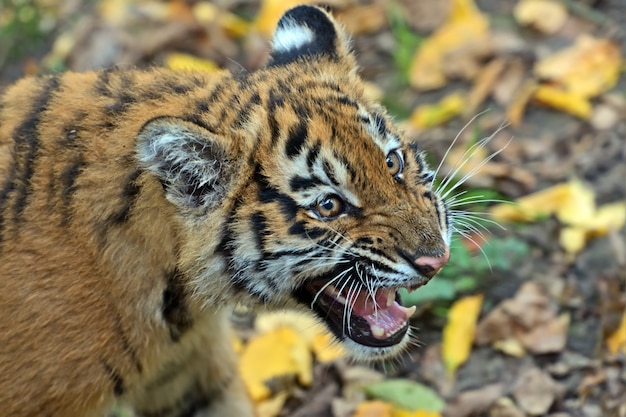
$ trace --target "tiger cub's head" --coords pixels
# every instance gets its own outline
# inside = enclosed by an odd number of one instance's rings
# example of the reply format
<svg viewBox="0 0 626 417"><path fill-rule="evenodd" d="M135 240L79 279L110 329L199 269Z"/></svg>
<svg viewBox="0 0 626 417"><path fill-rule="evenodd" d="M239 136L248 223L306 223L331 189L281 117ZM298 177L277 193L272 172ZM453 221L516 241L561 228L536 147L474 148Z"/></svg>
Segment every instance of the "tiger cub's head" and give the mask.
<svg viewBox="0 0 626 417"><path fill-rule="evenodd" d="M409 318L414 310L399 305L398 288L415 289L428 282L448 261L450 230L447 206L431 187L434 173L429 169L417 144L407 140L382 108L366 97L345 35L330 15L317 7L299 6L287 12L278 23L268 66L246 77L240 99L231 101L234 111L243 111L236 102L254 102L241 126L228 126L234 138L229 139L196 126L172 123L145 128L139 140L139 157L165 184L167 197L188 217L189 231L187 240L181 249L185 269L196 285L195 292L209 300L217 291L273 308L296 308L313 311L358 358L375 359L395 354L409 343Z"/></svg>

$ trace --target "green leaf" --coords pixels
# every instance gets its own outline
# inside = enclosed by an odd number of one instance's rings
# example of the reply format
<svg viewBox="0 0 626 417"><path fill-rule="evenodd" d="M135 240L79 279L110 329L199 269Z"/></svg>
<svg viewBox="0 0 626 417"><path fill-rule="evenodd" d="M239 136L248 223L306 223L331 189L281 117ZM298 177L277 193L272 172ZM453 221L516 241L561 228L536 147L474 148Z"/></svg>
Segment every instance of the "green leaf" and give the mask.
<svg viewBox="0 0 626 417"><path fill-rule="evenodd" d="M443 410L445 404L441 397L432 389L422 384L405 379L389 379L365 387L365 391L370 397L392 403L395 407L413 411L420 410L434 412L439 412Z"/></svg>
<svg viewBox="0 0 626 417"><path fill-rule="evenodd" d="M429 283L410 293L406 290L402 288L399 292L403 305L418 305L425 302L440 300L451 300L455 298L456 292L455 286L453 282L449 280L434 278Z"/></svg>

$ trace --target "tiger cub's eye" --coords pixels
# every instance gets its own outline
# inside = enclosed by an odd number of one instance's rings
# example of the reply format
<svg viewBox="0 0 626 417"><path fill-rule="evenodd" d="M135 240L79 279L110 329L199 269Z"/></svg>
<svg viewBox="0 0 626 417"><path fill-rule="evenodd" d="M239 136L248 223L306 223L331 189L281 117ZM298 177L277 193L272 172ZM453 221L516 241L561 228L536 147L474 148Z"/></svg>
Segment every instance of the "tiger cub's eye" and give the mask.
<svg viewBox="0 0 626 417"><path fill-rule="evenodd" d="M318 203L316 207L317 210L320 215L325 218L333 218L337 216L342 213L344 209L344 205L343 201L339 196L335 195L330 195Z"/></svg>
<svg viewBox="0 0 626 417"><path fill-rule="evenodd" d="M386 163L390 173L394 177L398 175L402 172L403 168L403 162L398 152L399 151L394 150L389 153L386 158Z"/></svg>

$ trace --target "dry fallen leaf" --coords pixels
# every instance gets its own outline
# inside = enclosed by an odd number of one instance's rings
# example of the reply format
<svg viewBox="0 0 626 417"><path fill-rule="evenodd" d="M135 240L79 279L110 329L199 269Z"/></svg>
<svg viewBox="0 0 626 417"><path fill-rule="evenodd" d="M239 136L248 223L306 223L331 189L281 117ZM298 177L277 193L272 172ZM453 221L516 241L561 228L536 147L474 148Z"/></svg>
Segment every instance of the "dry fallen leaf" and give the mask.
<svg viewBox="0 0 626 417"><path fill-rule="evenodd" d="M536 354L544 354L560 352L564 350L567 341L567 337L570 321L570 316L565 313L545 323L531 327L527 332L517 332L517 338L527 350Z"/></svg>
<svg viewBox="0 0 626 417"><path fill-rule="evenodd" d="M264 333L272 331L283 326L287 326L296 331L300 336L304 340L320 362L330 362L345 356L345 351L339 344L335 343L333 338L323 325L322 325L311 315L297 313L292 311L279 311L260 314L256 321L256 328L260 333Z"/></svg>
<svg viewBox="0 0 626 417"><path fill-rule="evenodd" d="M411 411L400 409L394 409L393 414L392 412L392 417L441 417L441 413L432 411L419 410L415 411Z"/></svg>
<svg viewBox="0 0 626 417"><path fill-rule="evenodd" d="M528 414L535 416L545 414L556 399L560 391L558 384L545 372L536 367L530 367L522 372L513 390L513 396L520 408Z"/></svg>
<svg viewBox="0 0 626 417"><path fill-rule="evenodd" d="M217 24L228 33L231 37L239 37L245 35L250 29L250 23L244 20L238 16L225 10L223 10L217 6L208 2L197 2L192 8L192 14L199 22L205 25L210 24Z"/></svg>
<svg viewBox="0 0 626 417"><path fill-rule="evenodd" d="M480 345L493 344L494 348L512 356L519 357L524 356L527 351L539 354L561 352L565 347L570 320L569 315L565 314L558 316L556 308L538 284L531 281L522 285L514 297L501 302L481 320L476 329L476 343Z"/></svg>
<svg viewBox="0 0 626 417"><path fill-rule="evenodd" d="M540 85L535 91L535 98L543 103L585 119L589 118L591 114L591 106L589 99L613 87L617 82L623 64L619 44L603 39L597 39L587 35L581 35L572 46L547 57L541 60L535 65L534 72L539 79L547 80L548 84Z"/></svg>
<svg viewBox="0 0 626 417"><path fill-rule="evenodd" d="M606 344L611 354L616 354L620 351L626 353L626 311L625 311L621 320L621 322L617 329L606 339Z"/></svg>
<svg viewBox="0 0 626 417"><path fill-rule="evenodd" d="M445 327L443 333L442 356L449 373L453 374L459 366L465 362L469 356L474 338L476 326L476 322L482 305L483 295L476 295L462 298L453 304L449 312L448 322Z"/></svg>
<svg viewBox="0 0 626 417"><path fill-rule="evenodd" d="M288 397L288 393L282 392L273 397L266 400L260 402L255 405L256 413L256 417L275 417L279 415Z"/></svg>
<svg viewBox="0 0 626 417"><path fill-rule="evenodd" d="M430 105L422 105L417 107L413 112L409 120L416 128L427 128L440 125L444 123L463 112L466 106L466 100L463 94L457 93L453 93L445 97L438 103Z"/></svg>
<svg viewBox="0 0 626 417"><path fill-rule="evenodd" d="M608 40L594 38L587 35L581 35L572 46L540 60L535 66L534 71L535 75L541 79L545 79L563 87L567 91L582 97L588 98L593 97L607 90L615 85L619 77L620 71L623 64L619 45Z"/></svg>
<svg viewBox="0 0 626 417"><path fill-rule="evenodd" d="M586 120L592 115L592 107L590 102L587 98L566 90L561 87L547 84L538 85L534 90L534 99L539 102L553 108L565 111L573 115Z"/></svg>
<svg viewBox="0 0 626 417"><path fill-rule="evenodd" d="M409 78L411 86L420 90L427 90L439 88L446 84L446 68L449 64L449 57L454 54L456 60L463 60L460 55L471 56L484 49L489 40L489 23L487 18L482 14L471 0L454 0L449 16L442 26L420 45L413 58L410 69Z"/></svg>
<svg viewBox="0 0 626 417"><path fill-rule="evenodd" d="M376 32L381 30L388 23L385 5L374 3L362 5L356 4L344 10L333 13L336 17L345 27L348 32L353 36Z"/></svg>
<svg viewBox="0 0 626 417"><path fill-rule="evenodd" d="M481 388L462 392L452 399L448 400L445 408L442 414L448 417L465 417L483 415L491 406L495 401L502 397L505 391L504 387L502 383L495 383L482 386Z"/></svg>
<svg viewBox="0 0 626 417"><path fill-rule="evenodd" d="M393 409L393 405L379 400L375 400L373 401L366 401L360 404L359 404L353 417L392 417Z"/></svg>
<svg viewBox="0 0 626 417"><path fill-rule="evenodd" d="M514 204L501 204L491 207L490 212L495 221L532 221L554 214L564 226L559 239L562 247L571 255L578 253L584 246L587 240L594 237L603 236L612 230L618 230L623 227L626 222L626 202L616 202L596 208L594 191L577 180L573 180L537 192L518 199Z"/></svg>
<svg viewBox="0 0 626 417"><path fill-rule="evenodd" d="M218 71L219 69L218 65L213 61L199 58L188 54L180 53L170 53L165 59L164 65L169 68L175 70L187 70L210 71Z"/></svg>
<svg viewBox="0 0 626 417"><path fill-rule="evenodd" d="M560 2L552 0L521 0L516 5L514 9L514 16L518 23L526 26L530 26L543 33L550 34L557 32L565 23L568 17L568 13L565 5Z"/></svg>
<svg viewBox="0 0 626 417"><path fill-rule="evenodd" d="M295 375L300 383L308 386L312 380L312 356L306 340L294 330L286 326L281 326L274 330L259 335L251 340L245 348L240 358L239 367L239 373L244 381L253 400L258 401L266 399L272 394L265 382L275 378L280 378Z"/></svg>

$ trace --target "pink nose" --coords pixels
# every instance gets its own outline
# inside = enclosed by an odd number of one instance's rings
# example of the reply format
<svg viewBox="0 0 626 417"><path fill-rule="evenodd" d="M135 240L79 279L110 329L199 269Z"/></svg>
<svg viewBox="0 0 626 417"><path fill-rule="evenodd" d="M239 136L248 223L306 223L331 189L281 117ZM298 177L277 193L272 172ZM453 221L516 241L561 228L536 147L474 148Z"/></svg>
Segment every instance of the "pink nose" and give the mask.
<svg viewBox="0 0 626 417"><path fill-rule="evenodd" d="M419 272L428 278L431 278L441 270L444 265L448 262L450 255L448 246L446 246L444 254L440 257L422 256L414 260L414 263L417 268Z"/></svg>

